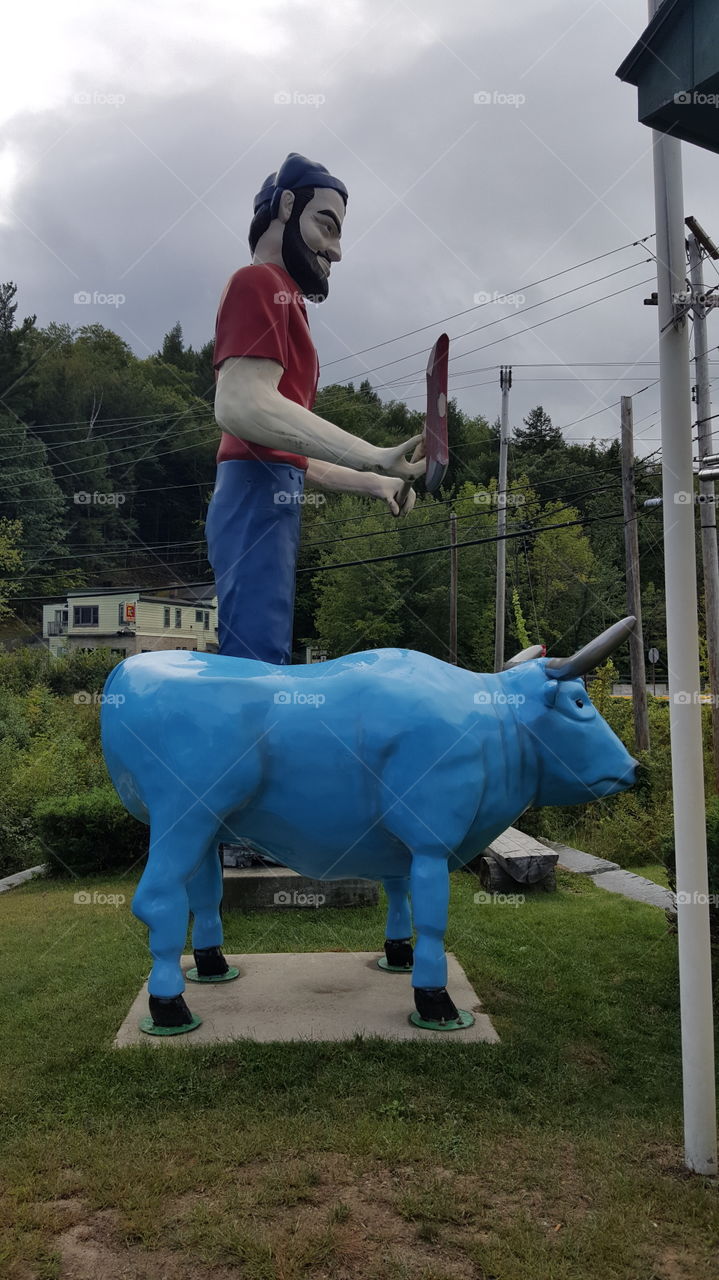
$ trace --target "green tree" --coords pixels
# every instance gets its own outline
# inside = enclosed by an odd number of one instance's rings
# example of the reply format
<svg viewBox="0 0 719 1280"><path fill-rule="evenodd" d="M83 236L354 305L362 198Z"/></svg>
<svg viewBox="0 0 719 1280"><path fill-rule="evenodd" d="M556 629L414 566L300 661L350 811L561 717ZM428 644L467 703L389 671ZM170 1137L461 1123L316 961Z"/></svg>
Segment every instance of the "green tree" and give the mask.
<svg viewBox="0 0 719 1280"><path fill-rule="evenodd" d="M42 442L33 438L21 422L7 415L0 415L0 516L15 523L17 530L17 546L23 560L24 572L23 585L27 593L45 594L57 590L60 585L82 585L75 574L69 574L70 566L62 567L66 541L66 502L47 462L46 449Z"/></svg>
<svg viewBox="0 0 719 1280"><path fill-rule="evenodd" d="M9 606L8 601L17 590L17 578L22 566L22 555L17 546L21 532L20 522L0 518L0 620L6 617L12 612Z"/></svg>
<svg viewBox="0 0 719 1280"><path fill-rule="evenodd" d="M319 559L320 572L313 579L317 600L315 627L318 638L332 656L368 648L390 646L401 643L405 624L404 607L407 573L397 561L351 565L334 570L330 566L350 560L366 560L391 554L397 550L397 535L391 528L387 529L383 518L371 513L367 501L345 494L333 506L333 519L352 519L348 527L353 535L368 535L321 551Z"/></svg>
<svg viewBox="0 0 719 1280"><path fill-rule="evenodd" d="M17 300L17 285L13 282L0 283L0 405L7 411L23 419L32 402L35 384L33 367L31 336L34 329L36 316L26 317L20 326L16 324Z"/></svg>
<svg viewBox="0 0 719 1280"><path fill-rule="evenodd" d="M561 430L553 425L550 417L541 405L534 408L524 419L524 428L515 428L513 441L515 449L519 452L530 452L534 454L543 454L552 449L563 446L564 442Z"/></svg>

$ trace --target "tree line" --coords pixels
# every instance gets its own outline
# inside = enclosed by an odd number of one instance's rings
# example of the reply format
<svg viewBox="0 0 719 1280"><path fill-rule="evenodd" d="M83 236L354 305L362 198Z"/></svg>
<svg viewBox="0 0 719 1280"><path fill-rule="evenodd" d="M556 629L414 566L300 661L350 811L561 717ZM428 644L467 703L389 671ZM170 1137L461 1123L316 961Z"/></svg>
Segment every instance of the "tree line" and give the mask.
<svg viewBox="0 0 719 1280"><path fill-rule="evenodd" d="M39 597L78 587L163 586L211 579L204 540L204 518L211 493L219 434L213 416L212 340L197 350L185 344L180 323L171 328L157 353L141 359L118 334L100 324L38 326L34 315L19 321L16 284L0 284L0 599L4 637L16 634L19 623L38 632L39 603L18 597ZM498 423L465 413L452 399L448 412L450 464L442 491L433 497L421 491L411 517L395 521L381 503L348 495L323 495L305 503L296 602L295 645L320 644L331 656L367 647L401 644L447 658L449 614L449 515L455 513L459 551L458 598L458 661L486 669L492 666L497 509ZM509 455L507 510L507 653L538 641L557 653L576 647L624 612L624 552L618 441L567 442L542 405L536 407L513 432ZM382 446L403 440L422 429L423 415L399 401L383 402L367 381L355 385L329 385L319 392L315 411L339 426ZM661 517L640 508L639 523L645 639L665 653ZM659 493L658 467L637 463L638 500Z"/></svg>

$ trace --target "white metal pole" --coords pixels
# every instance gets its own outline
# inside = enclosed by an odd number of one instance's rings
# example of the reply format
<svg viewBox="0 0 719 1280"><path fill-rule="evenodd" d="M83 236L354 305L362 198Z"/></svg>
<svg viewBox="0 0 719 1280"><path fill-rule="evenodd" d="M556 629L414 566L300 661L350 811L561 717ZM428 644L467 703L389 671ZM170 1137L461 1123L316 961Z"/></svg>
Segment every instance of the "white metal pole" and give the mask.
<svg viewBox="0 0 719 1280"><path fill-rule="evenodd" d="M498 509L497 518L497 561L495 607L495 641L494 664L495 672L501 672L504 662L506 575L506 500L509 433L509 415L508 410L509 390L511 386L511 369L502 367L500 371L501 405L499 468L497 494Z"/></svg>
<svg viewBox="0 0 719 1280"><path fill-rule="evenodd" d="M677 891L679 969L683 1080L685 1161L689 1168L701 1174L717 1174L717 1160L712 993L701 715L699 699L699 664L688 329L686 315L676 318L674 299L685 291L686 279L681 142L656 130L653 134L653 154L657 257L661 421L670 726ZM650 19L658 7L660 0L649 0Z"/></svg>

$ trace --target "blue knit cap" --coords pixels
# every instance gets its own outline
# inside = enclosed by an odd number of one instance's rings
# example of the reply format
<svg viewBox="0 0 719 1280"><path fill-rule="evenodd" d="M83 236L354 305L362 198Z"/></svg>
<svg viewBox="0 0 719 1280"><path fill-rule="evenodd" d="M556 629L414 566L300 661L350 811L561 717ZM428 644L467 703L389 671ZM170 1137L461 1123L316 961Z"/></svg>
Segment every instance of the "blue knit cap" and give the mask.
<svg viewBox="0 0 719 1280"><path fill-rule="evenodd" d="M340 193L346 202L348 194L345 185L337 178L332 176L325 166L310 160L298 153L290 153L277 172L269 175L254 200L253 212L256 214L263 205L270 204L270 214L272 218L276 217L282 192L286 190L294 191L302 187L325 188L333 189Z"/></svg>

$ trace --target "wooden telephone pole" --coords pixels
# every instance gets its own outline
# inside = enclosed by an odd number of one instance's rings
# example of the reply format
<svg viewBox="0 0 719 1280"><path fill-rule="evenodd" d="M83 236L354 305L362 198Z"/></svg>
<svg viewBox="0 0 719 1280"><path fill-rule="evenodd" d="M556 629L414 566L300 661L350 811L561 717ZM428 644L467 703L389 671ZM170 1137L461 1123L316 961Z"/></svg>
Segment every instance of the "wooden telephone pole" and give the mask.
<svg viewBox="0 0 719 1280"><path fill-rule="evenodd" d="M621 396L621 409L622 492L623 498L627 612L637 618L637 624L630 636L629 643L635 742L637 750L648 750L650 744L647 708L645 663L642 625L638 527L634 477L633 407L631 396Z"/></svg>
<svg viewBox="0 0 719 1280"><path fill-rule="evenodd" d="M707 651L711 702L714 790L719 794L719 562L714 479L703 475L703 461L713 455L709 361L707 341L706 313L716 302L716 298L706 296L703 274L703 250L715 259L719 257L719 250L693 217L685 220L691 231L688 242L694 328L695 366L695 397L697 409L700 515Z"/></svg>
<svg viewBox="0 0 719 1280"><path fill-rule="evenodd" d="M449 631L449 663L457 665L457 599L458 577L457 531L456 522L456 515L453 511L450 515L450 608Z"/></svg>
<svg viewBox="0 0 719 1280"><path fill-rule="evenodd" d="M506 573L506 526L507 470L509 435L509 419L508 406L512 377L511 367L501 367L500 372L500 384L502 396L501 413L499 468L497 494L497 557L495 611L495 637L494 666L495 672L500 672L504 664Z"/></svg>

